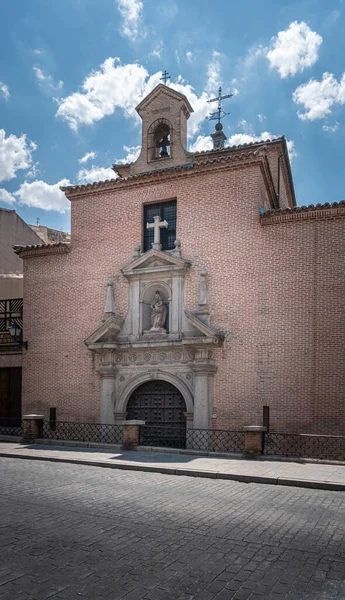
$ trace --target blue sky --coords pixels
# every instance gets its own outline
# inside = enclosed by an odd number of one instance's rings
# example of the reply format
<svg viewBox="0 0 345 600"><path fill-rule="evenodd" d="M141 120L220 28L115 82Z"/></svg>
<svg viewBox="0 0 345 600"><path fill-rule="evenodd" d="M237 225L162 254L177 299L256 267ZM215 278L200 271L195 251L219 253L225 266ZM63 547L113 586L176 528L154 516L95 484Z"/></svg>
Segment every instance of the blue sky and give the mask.
<svg viewBox="0 0 345 600"><path fill-rule="evenodd" d="M216 3L203 0L84 0L2 0L2 23L0 41L0 206L15 209L28 223L40 223L59 229L70 230L69 203L58 188L65 183L84 183L115 176L109 167L115 161L134 160L140 143L140 122L133 108L158 82L164 68L171 74L171 85L187 95L195 111L189 122L189 147L193 150L208 149L214 123L206 120L209 107L207 100L217 94L218 85L222 85L224 93L235 93L223 108L231 114L224 119L224 130L231 145L284 134L288 140L298 205L344 200L345 84L345 0L241 0L220 0Z"/></svg>

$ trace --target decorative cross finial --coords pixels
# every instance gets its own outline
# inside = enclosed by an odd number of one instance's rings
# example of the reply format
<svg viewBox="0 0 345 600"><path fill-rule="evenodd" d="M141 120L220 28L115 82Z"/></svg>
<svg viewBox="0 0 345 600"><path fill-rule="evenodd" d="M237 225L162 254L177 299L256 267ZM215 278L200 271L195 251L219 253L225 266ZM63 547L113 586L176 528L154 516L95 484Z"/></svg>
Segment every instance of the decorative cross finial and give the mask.
<svg viewBox="0 0 345 600"><path fill-rule="evenodd" d="M162 73L162 77L159 79L164 82L165 86L167 81L167 80L171 78L168 72L166 70Z"/></svg>
<svg viewBox="0 0 345 600"><path fill-rule="evenodd" d="M168 223L166 220L162 221L160 221L160 216L155 216L154 219L154 223L147 223L146 228L149 229L153 229L154 231L154 241L152 245L152 249L160 251L162 248L160 241L160 229L163 228L168 228Z"/></svg>
<svg viewBox="0 0 345 600"><path fill-rule="evenodd" d="M233 94L222 95L222 89L220 86L218 92L218 97L213 98L208 101L209 103L214 102L218 102L218 106L216 111L208 116L208 120L217 120L215 127L215 132L211 134L213 141L213 149L218 150L224 148L224 141L227 139L223 131L223 126L220 119L230 113L223 112L225 111L222 108L222 100L228 98L232 98Z"/></svg>
<svg viewBox="0 0 345 600"><path fill-rule="evenodd" d="M208 103L217 102L218 102L218 106L216 111L215 112L210 114L208 118L210 120L218 120L218 124L221 124L221 118L225 116L230 113L225 113L222 108L222 100L233 97L233 94L222 95L222 89L220 86L218 92L218 97L208 100ZM215 127L218 131L220 128Z"/></svg>

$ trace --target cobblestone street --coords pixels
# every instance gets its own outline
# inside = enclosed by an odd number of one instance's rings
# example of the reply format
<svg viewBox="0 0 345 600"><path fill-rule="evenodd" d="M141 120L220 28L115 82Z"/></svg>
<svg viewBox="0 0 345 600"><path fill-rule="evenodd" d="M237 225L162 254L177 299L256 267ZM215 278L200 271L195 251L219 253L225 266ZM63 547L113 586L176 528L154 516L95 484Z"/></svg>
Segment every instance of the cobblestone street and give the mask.
<svg viewBox="0 0 345 600"><path fill-rule="evenodd" d="M313 600L345 598L345 495L340 492L285 487L97 468L89 466L0 458L1 488L1 539L0 600L70 600L78 598L117 600L213 600L309 599Z"/></svg>

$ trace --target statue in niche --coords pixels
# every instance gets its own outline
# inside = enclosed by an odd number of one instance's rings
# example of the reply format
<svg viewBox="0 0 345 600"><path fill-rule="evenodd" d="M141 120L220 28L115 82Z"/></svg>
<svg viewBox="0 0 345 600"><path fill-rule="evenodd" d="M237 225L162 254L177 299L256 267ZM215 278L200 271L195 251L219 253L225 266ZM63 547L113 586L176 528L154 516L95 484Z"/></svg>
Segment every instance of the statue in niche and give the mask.
<svg viewBox="0 0 345 600"><path fill-rule="evenodd" d="M164 329L166 319L167 315L167 308L161 296L159 291L157 290L155 294L153 302L151 304L151 327L150 331L160 330Z"/></svg>

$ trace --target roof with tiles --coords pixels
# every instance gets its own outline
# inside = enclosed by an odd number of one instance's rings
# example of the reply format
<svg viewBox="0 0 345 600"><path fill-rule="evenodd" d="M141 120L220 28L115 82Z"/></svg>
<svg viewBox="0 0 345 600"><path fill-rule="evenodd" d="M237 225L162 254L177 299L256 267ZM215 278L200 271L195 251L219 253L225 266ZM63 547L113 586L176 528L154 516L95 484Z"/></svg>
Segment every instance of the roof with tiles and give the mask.
<svg viewBox="0 0 345 600"><path fill-rule="evenodd" d="M131 181L140 178L150 177L164 173L173 172L192 169L197 167L221 162L230 159L236 161L242 160L254 155L252 149L264 144L275 144L279 142L285 142L285 136L269 140L263 140L243 145L231 146L221 149L215 149L194 153L190 153L191 159L196 158L196 162L192 162L182 165L153 170L142 173L129 175L125 178L121 177L114 179L79 185L66 186L59 188L65 192L82 191L92 189L96 189L108 185L118 185L126 181ZM231 154L241 150L247 150L251 150L248 152L242 152L232 157ZM204 161L199 159L205 157Z"/></svg>
<svg viewBox="0 0 345 600"><path fill-rule="evenodd" d="M303 205L304 206L296 206L292 208L287 208L281 209L283 208L273 209L265 209L261 214L261 216L288 214L295 213L308 212L317 210L332 209L341 207L345 207L345 199L338 202L326 203L323 204L319 203L315 205L312 204L307 206Z"/></svg>
<svg viewBox="0 0 345 600"><path fill-rule="evenodd" d="M71 243L67 242L57 242L55 243L42 244L32 245L28 245L24 246L16 245L12 246L15 253L17 254L20 252L30 250L37 250L54 248L65 247L69 247Z"/></svg>

